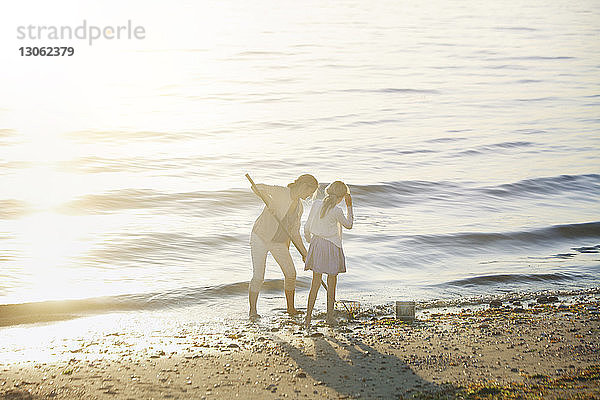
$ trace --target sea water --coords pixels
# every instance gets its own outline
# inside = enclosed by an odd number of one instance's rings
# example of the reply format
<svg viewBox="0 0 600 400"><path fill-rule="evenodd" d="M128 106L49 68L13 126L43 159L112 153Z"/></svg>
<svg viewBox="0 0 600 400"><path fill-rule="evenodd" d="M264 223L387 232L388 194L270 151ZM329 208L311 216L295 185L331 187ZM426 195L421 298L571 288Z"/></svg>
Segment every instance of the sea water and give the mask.
<svg viewBox="0 0 600 400"><path fill-rule="evenodd" d="M349 184L353 196L355 220L352 230L343 232L348 271L338 278L338 297L374 305L400 300L431 302L556 290L577 291L600 287L600 118L600 4L592 1L447 1L413 2L391 1L282 2L229 0L206 2L132 3L111 17L116 20L135 19L148 33L144 41L77 44L73 58L27 58L16 55L20 41L6 37L0 81L0 301L4 325L35 320L37 314L69 313L75 315L106 314L123 311L199 322L247 316L247 287L252 271L248 236L263 204L250 190L245 173L260 183L285 185L304 173L312 173L323 186L339 178ZM284 308L282 272L270 257L258 311L269 316ZM298 275L296 306L304 307L311 276L292 247ZM82 17L110 22L101 10L88 6L70 13L72 24ZM2 24L10 28L33 11L15 4ZM58 18L57 11L48 8L46 16ZM307 201L303 222L312 203ZM324 307L323 293L316 307Z"/></svg>

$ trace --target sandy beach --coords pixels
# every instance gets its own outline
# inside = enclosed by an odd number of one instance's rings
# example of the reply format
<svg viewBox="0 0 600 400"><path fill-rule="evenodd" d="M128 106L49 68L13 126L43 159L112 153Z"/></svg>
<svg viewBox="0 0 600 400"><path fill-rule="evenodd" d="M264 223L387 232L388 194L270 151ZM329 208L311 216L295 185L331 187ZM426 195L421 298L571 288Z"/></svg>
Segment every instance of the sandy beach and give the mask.
<svg viewBox="0 0 600 400"><path fill-rule="evenodd" d="M599 323L598 301L593 295L549 304L539 304L535 300L496 307L485 305L440 312L436 309L420 311L413 322L397 321L389 315L390 307L379 307L363 313L357 320L330 329L320 318L308 333L298 325L300 321L282 317L276 327L252 324L221 334L203 335L192 333L160 338L141 350L131 332L116 332L99 338L79 339L56 349L60 362L40 363L35 360L0 364L0 399L188 399L244 399L315 398L340 399L371 398L393 399L416 398L576 398L591 399L600 397Z"/></svg>

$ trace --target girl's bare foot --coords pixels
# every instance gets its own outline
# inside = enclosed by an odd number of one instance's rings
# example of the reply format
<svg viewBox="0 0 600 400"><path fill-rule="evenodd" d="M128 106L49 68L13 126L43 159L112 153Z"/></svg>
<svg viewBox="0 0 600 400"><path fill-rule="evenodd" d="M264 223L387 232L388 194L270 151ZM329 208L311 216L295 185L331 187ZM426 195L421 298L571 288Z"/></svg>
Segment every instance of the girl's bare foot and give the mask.
<svg viewBox="0 0 600 400"><path fill-rule="evenodd" d="M333 327L338 325L338 323L336 319L332 317L327 317L326 322L328 325Z"/></svg>
<svg viewBox="0 0 600 400"><path fill-rule="evenodd" d="M250 313L249 315L249 319L252 321L254 321L261 318L261 316L257 313Z"/></svg>
<svg viewBox="0 0 600 400"><path fill-rule="evenodd" d="M307 313L307 315L304 322L304 326L307 330L310 329L311 321L311 319L309 315Z"/></svg>

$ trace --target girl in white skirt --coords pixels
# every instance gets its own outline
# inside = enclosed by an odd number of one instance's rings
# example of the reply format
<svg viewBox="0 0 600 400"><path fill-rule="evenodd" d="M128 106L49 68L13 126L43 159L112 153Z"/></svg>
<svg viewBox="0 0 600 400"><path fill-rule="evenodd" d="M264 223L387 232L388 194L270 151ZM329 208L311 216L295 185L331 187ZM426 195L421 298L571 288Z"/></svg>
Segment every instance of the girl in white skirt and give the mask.
<svg viewBox="0 0 600 400"><path fill-rule="evenodd" d="M342 226L348 229L352 229L353 221L352 199L347 185L340 181L335 181L326 188L326 197L322 200L315 201L312 207L304 230L305 238L310 244L305 263L305 270L313 270L313 278L308 300L306 319L305 323L307 328L310 326L312 312L323 274L327 274L327 323L335 324L333 313L335 301L335 293L338 273L346 272L345 258L342 247ZM342 208L337 205L345 199L347 207L347 218L344 214Z"/></svg>

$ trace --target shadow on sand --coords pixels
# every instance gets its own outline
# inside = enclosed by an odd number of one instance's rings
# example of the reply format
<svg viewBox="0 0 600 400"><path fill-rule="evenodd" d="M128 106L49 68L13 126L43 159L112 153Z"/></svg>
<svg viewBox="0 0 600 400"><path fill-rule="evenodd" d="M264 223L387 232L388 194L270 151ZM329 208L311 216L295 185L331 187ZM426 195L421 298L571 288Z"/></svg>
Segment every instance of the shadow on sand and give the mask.
<svg viewBox="0 0 600 400"><path fill-rule="evenodd" d="M404 361L393 355L387 355L379 352L359 339L351 337L340 337L331 331L331 335L306 338L304 348L297 347L288 341L278 340L278 343L286 353L295 360L302 371L317 381L341 395L350 398L372 398L393 399L412 398L415 393L434 393L442 391L442 387L419 377Z"/></svg>

